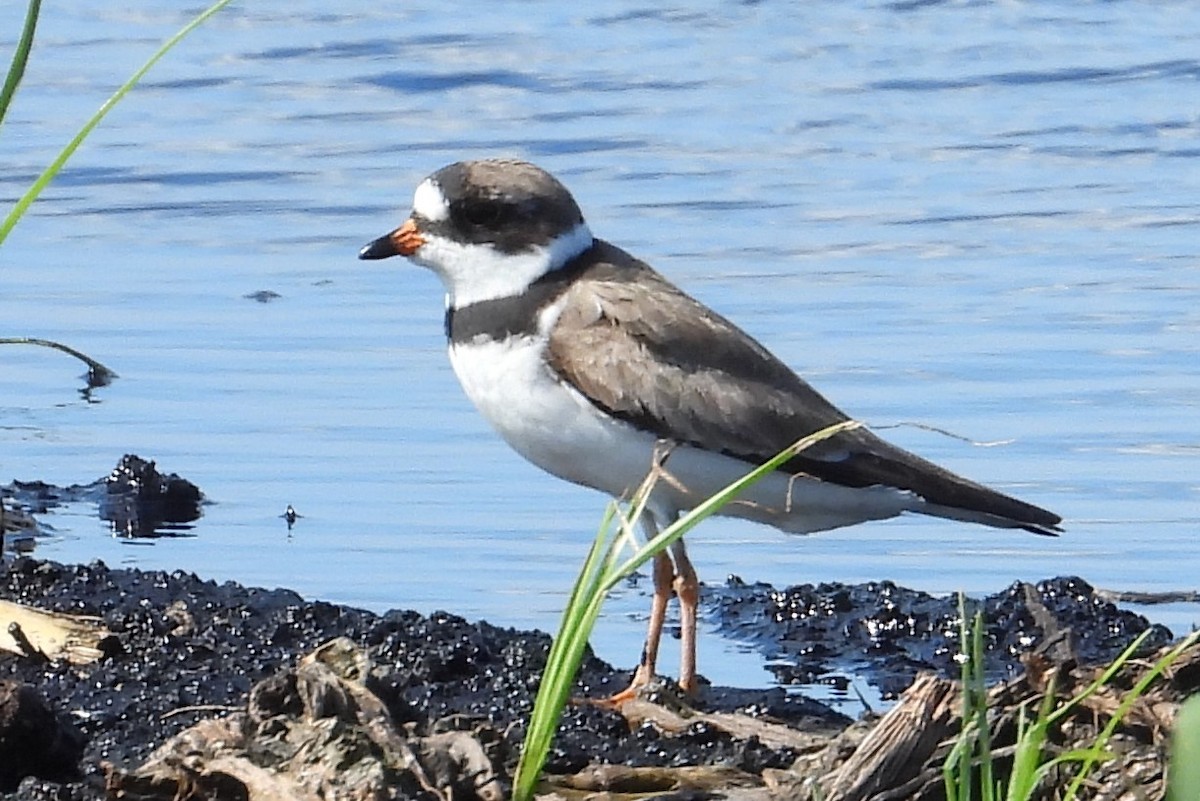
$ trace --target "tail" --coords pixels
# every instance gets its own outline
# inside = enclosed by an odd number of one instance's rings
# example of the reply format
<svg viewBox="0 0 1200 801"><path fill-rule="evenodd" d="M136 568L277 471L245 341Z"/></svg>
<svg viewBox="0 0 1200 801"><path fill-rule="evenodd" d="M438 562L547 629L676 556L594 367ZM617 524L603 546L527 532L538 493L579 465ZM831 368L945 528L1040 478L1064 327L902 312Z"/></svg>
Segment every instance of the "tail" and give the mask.
<svg viewBox="0 0 1200 801"><path fill-rule="evenodd" d="M1059 525L1061 517L1048 511L999 493L993 493L1008 502L1014 502L1029 509L1031 513L1015 517L971 509L946 506L927 502L917 510L919 513L942 518L985 525L997 528L1020 529L1043 536L1058 536L1063 530Z"/></svg>
<svg viewBox="0 0 1200 801"><path fill-rule="evenodd" d="M914 510L928 515L1003 528L1022 529L1039 535L1054 536L1061 532L1061 516L957 475L912 453L890 444L863 428L841 435L846 438L836 444L851 446L835 460L811 459L802 454L787 464L788 469L799 469L828 481L859 487L877 485L888 486L911 492L925 502Z"/></svg>

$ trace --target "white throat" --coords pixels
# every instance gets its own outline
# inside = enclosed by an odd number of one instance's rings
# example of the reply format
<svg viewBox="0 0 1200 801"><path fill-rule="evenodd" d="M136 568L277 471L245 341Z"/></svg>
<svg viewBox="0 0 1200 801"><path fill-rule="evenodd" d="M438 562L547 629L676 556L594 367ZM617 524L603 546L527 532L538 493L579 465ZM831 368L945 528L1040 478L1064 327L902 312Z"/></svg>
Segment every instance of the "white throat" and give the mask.
<svg viewBox="0 0 1200 801"><path fill-rule="evenodd" d="M562 266L593 245L593 235L584 221L545 245L515 254L500 253L491 244L464 244L431 234L424 234L426 242L409 259L432 270L441 278L447 293L447 303L450 308L460 308L479 302L517 295L523 292L534 282L549 272Z"/></svg>

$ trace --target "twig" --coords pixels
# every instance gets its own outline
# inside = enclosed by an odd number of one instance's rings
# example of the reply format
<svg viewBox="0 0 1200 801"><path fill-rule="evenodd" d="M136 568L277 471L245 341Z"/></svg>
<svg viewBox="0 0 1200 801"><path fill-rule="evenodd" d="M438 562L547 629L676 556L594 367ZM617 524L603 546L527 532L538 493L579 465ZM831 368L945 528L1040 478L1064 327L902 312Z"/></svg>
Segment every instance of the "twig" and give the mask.
<svg viewBox="0 0 1200 801"><path fill-rule="evenodd" d="M117 374L98 361L71 347L54 341L37 338L23 337L5 337L0 339L0 344L23 344L47 347L66 353L82 361L89 366L88 383L90 387L107 386Z"/></svg>
<svg viewBox="0 0 1200 801"><path fill-rule="evenodd" d="M7 627L7 632L24 656L35 660L39 662L47 663L51 660L43 651L33 644L18 622L12 620Z"/></svg>
<svg viewBox="0 0 1200 801"><path fill-rule="evenodd" d="M915 428L942 435L974 446L987 448L1011 444L1015 440L1011 439L988 441L978 441L942 428L914 421L901 421L895 423L880 425L870 425L871 429L878 430L907 427Z"/></svg>
<svg viewBox="0 0 1200 801"><path fill-rule="evenodd" d="M1149 605L1172 603L1195 603L1200 602L1200 591L1191 591L1187 590L1152 592L1108 590L1098 588L1094 590L1096 596L1110 602Z"/></svg>
<svg viewBox="0 0 1200 801"><path fill-rule="evenodd" d="M240 707L226 705L206 704L180 707L167 712L160 716L160 721L164 721L176 715L194 712L236 712L240 710Z"/></svg>

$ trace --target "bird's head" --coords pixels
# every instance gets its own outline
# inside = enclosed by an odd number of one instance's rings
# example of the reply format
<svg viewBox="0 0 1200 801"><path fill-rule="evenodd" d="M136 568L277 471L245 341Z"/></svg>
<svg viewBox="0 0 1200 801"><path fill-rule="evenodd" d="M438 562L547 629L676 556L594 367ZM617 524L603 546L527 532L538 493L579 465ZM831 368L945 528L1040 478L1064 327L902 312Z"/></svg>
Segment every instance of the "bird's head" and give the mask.
<svg viewBox="0 0 1200 801"><path fill-rule="evenodd" d="M415 190L411 215L400 227L368 244L358 253L361 259L380 259L400 255L436 272L445 285L452 306L460 308L476 302L519 294L543 275L561 267L592 245L593 237L574 198L561 182L534 164L515 160L487 160L453 163L428 176Z"/></svg>

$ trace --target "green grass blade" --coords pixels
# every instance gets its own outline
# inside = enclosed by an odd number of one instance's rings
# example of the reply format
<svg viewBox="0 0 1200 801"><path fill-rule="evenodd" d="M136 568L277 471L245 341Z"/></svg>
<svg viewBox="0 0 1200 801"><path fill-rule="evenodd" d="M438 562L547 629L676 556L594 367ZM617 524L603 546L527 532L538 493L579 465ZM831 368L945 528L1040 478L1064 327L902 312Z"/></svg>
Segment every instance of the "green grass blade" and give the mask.
<svg viewBox="0 0 1200 801"><path fill-rule="evenodd" d="M32 45L40 12L41 0L30 0L27 11L21 35L19 39L3 86L0 90L0 124L2 124L15 93L24 75Z"/></svg>
<svg viewBox="0 0 1200 801"><path fill-rule="evenodd" d="M593 543L571 593L558 634L553 640L532 710L525 741L514 777L514 798L532 798L533 793L557 726L557 720L566 704L575 671L582 660L583 649L580 645L580 627L585 624L587 597L594 592L595 573L603 554L603 544L617 504L610 503L599 535ZM582 640L585 647L587 638L585 631Z"/></svg>
<svg viewBox="0 0 1200 801"><path fill-rule="evenodd" d="M985 623L982 611L977 611L971 633L972 654L975 664L971 691L974 695L978 721L977 752L979 763L981 795L989 801L994 801L995 784L991 751L991 735L988 717L984 638Z"/></svg>
<svg viewBox="0 0 1200 801"><path fill-rule="evenodd" d="M587 593L588 577L595 573L604 554L603 545L605 535L611 526L613 521L619 513L617 502L610 502L606 508L597 537L593 542L571 592L560 623L560 631L570 624L570 612L580 604Z"/></svg>
<svg viewBox="0 0 1200 801"><path fill-rule="evenodd" d="M525 741L514 777L514 798L531 798L557 727L557 720L569 699L570 691L600 609L592 600L603 595L599 584L606 568L610 568L614 550L629 535L629 524L614 500L608 504L596 537L581 568L565 608L559 630L552 643L529 722Z"/></svg>
<svg viewBox="0 0 1200 801"><path fill-rule="evenodd" d="M1037 718L1030 724L1026 718L1026 706L1021 706L1019 724L1012 767L1005 801L1030 801L1042 776L1049 770L1041 761L1056 697L1056 675L1052 673L1048 681Z"/></svg>
<svg viewBox="0 0 1200 801"><path fill-rule="evenodd" d="M1172 737L1170 769L1168 775L1168 801L1192 801L1200 798L1200 695L1196 695L1184 702L1177 716Z"/></svg>
<svg viewBox="0 0 1200 801"><path fill-rule="evenodd" d="M219 0L193 19L162 45L141 68L136 71L99 109L84 125L18 201L0 225L0 245L4 242L8 235L33 202L60 171L65 164L91 132L107 114L141 79L160 59L193 30L233 0Z"/></svg>
<svg viewBox="0 0 1200 801"><path fill-rule="evenodd" d="M514 778L512 799L526 801L532 798L562 711L566 704L584 652L608 591L644 563L754 483L803 450L838 433L861 426L857 421L847 420L803 438L761 466L706 500L634 552L632 556L618 563L620 552L637 541L633 528L647 505L654 485L662 473L656 456L655 466L630 501L629 515L624 514L613 503L608 507L599 531L573 589L559 632L554 639L534 705Z"/></svg>
<svg viewBox="0 0 1200 801"><path fill-rule="evenodd" d="M1176 660L1200 641L1200 632L1194 632L1153 665L1121 699L1117 709L1092 743L1045 759L1045 747L1051 729L1086 699L1111 682L1135 655L1151 631L1146 631L1137 638L1085 688L1056 708L1055 676L1051 675L1034 722L1028 721L1026 704L1019 709L1018 730L1007 787L994 777L990 751L984 678L982 667L982 620L978 614L969 629L965 622L965 605L960 593L959 606L961 647L966 658L962 670L962 729L941 766L947 801L971 801L976 783L976 766L972 756L978 759L979 785L984 801L1002 796L1008 801L1030 801L1038 790L1039 784L1051 771L1070 763L1079 766L1068 787L1055 797L1068 801L1074 800L1098 763L1114 757L1108 746L1113 735L1135 703ZM1192 801L1200 797L1200 761L1200 700L1195 700L1191 764L1195 768L1194 783L1185 794L1171 797L1170 801Z"/></svg>
<svg viewBox="0 0 1200 801"><path fill-rule="evenodd" d="M648 560L735 499L748 488L805 450L842 432L861 427L859 421L847 420L822 429L799 440L763 464L703 501L668 527L625 562L620 567L609 583L608 590L624 577L629 575Z"/></svg>
<svg viewBox="0 0 1200 801"><path fill-rule="evenodd" d="M971 690L976 665L983 655L973 653L972 624L967 620L965 594L958 592L958 607L960 647L961 729L951 750L943 762L942 775L948 801L970 801L974 779L972 758L977 738L977 713L975 696Z"/></svg>
<svg viewBox="0 0 1200 801"><path fill-rule="evenodd" d="M1049 716L1048 721L1051 724L1057 723L1060 719L1068 715L1075 706L1092 695L1111 681L1139 649L1151 632L1147 630L1139 635L1114 661L1107 666L1103 672L1086 687L1061 707Z"/></svg>
<svg viewBox="0 0 1200 801"><path fill-rule="evenodd" d="M1200 641L1200 632L1193 632L1151 667L1122 699L1120 704L1092 746L1086 750L1086 755L1077 774L1069 786L1063 800L1070 801L1076 798L1080 789L1089 776L1095 765L1109 754L1107 747L1110 740L1134 704L1149 688L1151 684L1181 656ZM1132 657L1136 649L1132 646L1121 655L1124 662ZM1134 642L1136 646L1151 632L1147 631Z"/></svg>

